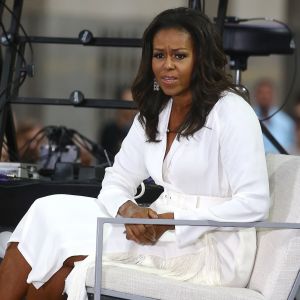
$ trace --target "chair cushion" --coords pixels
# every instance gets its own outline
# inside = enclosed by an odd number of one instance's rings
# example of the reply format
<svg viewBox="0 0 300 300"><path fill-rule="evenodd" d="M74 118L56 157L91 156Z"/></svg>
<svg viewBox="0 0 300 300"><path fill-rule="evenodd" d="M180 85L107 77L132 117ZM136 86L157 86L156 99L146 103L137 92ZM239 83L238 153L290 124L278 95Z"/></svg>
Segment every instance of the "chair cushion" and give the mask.
<svg viewBox="0 0 300 300"><path fill-rule="evenodd" d="M261 230L258 234L258 249L253 272L249 284L249 288L258 291L265 296L266 299L278 300L287 299L292 286L300 267L300 230ZM273 203L270 216L270 221L283 222L300 222L300 157L276 154L267 156L267 162L270 186L270 192Z"/></svg>
<svg viewBox="0 0 300 300"><path fill-rule="evenodd" d="M266 300L261 294L252 290L245 288L217 287L203 286L180 281L163 278L157 275L143 272L140 271L118 266L104 266L103 275L103 283L102 288L113 290L120 292L159 299L170 300L178 299L185 300L240 300ZM86 285L92 287L94 286L94 269L90 269L87 276Z"/></svg>

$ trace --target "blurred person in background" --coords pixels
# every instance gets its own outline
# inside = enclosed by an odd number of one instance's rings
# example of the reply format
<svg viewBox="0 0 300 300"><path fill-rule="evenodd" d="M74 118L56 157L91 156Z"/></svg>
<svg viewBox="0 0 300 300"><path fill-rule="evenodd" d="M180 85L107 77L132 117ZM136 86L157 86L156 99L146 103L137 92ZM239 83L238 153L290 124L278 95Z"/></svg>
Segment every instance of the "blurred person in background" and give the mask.
<svg viewBox="0 0 300 300"><path fill-rule="evenodd" d="M42 130L42 125L37 121L33 119L20 120L22 121L17 122L16 131L16 137L20 160L21 162L30 163L37 163L39 159L40 153L40 147L44 141L44 139L40 139L41 135L37 134Z"/></svg>
<svg viewBox="0 0 300 300"><path fill-rule="evenodd" d="M8 162L9 160L9 158L6 147L3 142L1 153L1 157L0 162Z"/></svg>
<svg viewBox="0 0 300 300"><path fill-rule="evenodd" d="M291 154L298 155L300 155L300 92L299 92L294 105L293 114L295 122L295 143L294 147L291 152Z"/></svg>
<svg viewBox="0 0 300 300"><path fill-rule="evenodd" d="M274 137L283 147L288 152L292 150L295 144L294 134L295 132L295 125L293 120L286 112L280 111L273 116L269 119L263 122L267 128ZM271 79L264 78L258 81L255 87L254 93L255 101L255 105L254 109L259 119L262 120L273 114L278 108L276 104L276 89L274 84ZM266 153L278 153L278 151L270 141L264 136L264 145Z"/></svg>
<svg viewBox="0 0 300 300"><path fill-rule="evenodd" d="M133 121L136 111L131 109L119 109L116 111L116 115L114 119L105 124L101 131L99 135L99 139L100 144L113 158L120 149L123 140L127 134ZM131 101L133 100L130 88L126 88L121 91L119 96L117 98L122 100Z"/></svg>
<svg viewBox="0 0 300 300"><path fill-rule="evenodd" d="M16 137L17 147L19 155L19 161L26 163L36 163L39 158L39 150L42 142L35 138L39 132L43 127L36 121L32 119L28 119L17 122L16 129ZM9 158L7 146L7 143L4 143L2 147L1 161L8 162Z"/></svg>
<svg viewBox="0 0 300 300"><path fill-rule="evenodd" d="M42 145L46 146L50 143L45 130L46 127L44 127L37 121L33 119L25 119L17 122L16 131L16 137L19 154L20 161L26 163L43 163L45 153L41 149ZM83 146L77 145L79 153L79 162L83 165L87 166L92 164L93 158L91 154Z"/></svg>

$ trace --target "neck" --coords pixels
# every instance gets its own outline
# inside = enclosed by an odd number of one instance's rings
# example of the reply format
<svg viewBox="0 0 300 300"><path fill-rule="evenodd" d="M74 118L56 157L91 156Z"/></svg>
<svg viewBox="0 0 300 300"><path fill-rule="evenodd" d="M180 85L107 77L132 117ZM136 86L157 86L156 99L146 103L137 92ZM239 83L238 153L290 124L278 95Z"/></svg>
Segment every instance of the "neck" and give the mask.
<svg viewBox="0 0 300 300"><path fill-rule="evenodd" d="M182 101L178 101L178 98L174 99L173 97L172 109L171 110L168 127L168 132L171 133L177 133L179 128L184 121L187 115L190 110L192 104L191 100L189 101L186 100Z"/></svg>
<svg viewBox="0 0 300 300"><path fill-rule="evenodd" d="M267 117L269 115L270 109L267 107L260 107L261 112L262 116L263 117Z"/></svg>
<svg viewBox="0 0 300 300"><path fill-rule="evenodd" d="M192 100L191 97L184 97L178 98L180 97L174 97L173 99L172 110L175 112L183 113L187 112L190 108L192 104Z"/></svg>

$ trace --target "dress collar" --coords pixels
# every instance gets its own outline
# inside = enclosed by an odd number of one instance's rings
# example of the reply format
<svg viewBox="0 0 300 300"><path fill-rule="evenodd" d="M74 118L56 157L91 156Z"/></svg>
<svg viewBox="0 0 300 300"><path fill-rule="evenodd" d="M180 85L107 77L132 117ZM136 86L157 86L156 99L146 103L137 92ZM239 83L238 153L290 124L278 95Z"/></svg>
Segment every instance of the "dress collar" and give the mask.
<svg viewBox="0 0 300 300"><path fill-rule="evenodd" d="M161 112L159 116L158 131L158 138L161 140L165 135L167 131L169 120L173 102L172 98L170 98L163 110Z"/></svg>

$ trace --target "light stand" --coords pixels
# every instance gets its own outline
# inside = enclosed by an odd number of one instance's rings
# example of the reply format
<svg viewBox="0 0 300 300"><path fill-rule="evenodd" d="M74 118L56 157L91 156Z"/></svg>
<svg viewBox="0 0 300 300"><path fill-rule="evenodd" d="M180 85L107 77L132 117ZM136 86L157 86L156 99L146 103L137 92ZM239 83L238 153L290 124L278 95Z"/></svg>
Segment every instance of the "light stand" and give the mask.
<svg viewBox="0 0 300 300"><path fill-rule="evenodd" d="M239 56L233 56L235 57L230 57L230 64L229 62L230 69L234 71L234 83L238 91L245 97L246 101L250 104L250 97L248 89L243 85L241 84L242 76L242 71L246 70L247 66L247 57L243 56L237 57Z"/></svg>
<svg viewBox="0 0 300 300"><path fill-rule="evenodd" d="M244 95L247 102L250 102L250 97L249 92L247 88L241 84L242 71L245 71L247 67L247 58L249 58L245 56L242 56L238 57L230 57L230 69L234 71L234 82L238 90L239 91ZM271 133L269 130L262 121L260 121L260 125L263 133L267 138L281 154L288 154L288 153L283 147L275 138Z"/></svg>
<svg viewBox="0 0 300 300"><path fill-rule="evenodd" d="M285 24L278 22L265 22L257 23L245 22L248 20L241 20L235 17L229 17L225 19L223 34L223 47L226 53L230 58L230 69L235 72L235 83L240 91L246 96L245 98L249 100L249 94L246 88L241 85L241 73L247 69L247 60L249 56L264 56L274 54L290 54L294 53L294 45L293 34ZM266 137L281 154L288 154L286 150L284 149L270 132L262 121L260 121L261 128L263 133Z"/></svg>
<svg viewBox="0 0 300 300"><path fill-rule="evenodd" d="M254 55L258 56L274 54L292 54L294 51L294 44L292 34L287 26L279 22L270 22L268 25L264 24L242 24L240 19L233 17L226 17L226 13L228 5L228 0L219 0L218 7L217 17L215 20L215 24L219 32L223 39L223 47L226 53L230 58L230 69L234 71L234 82L238 91L245 97L246 101L250 103L250 97L249 92L246 87L241 84L242 71L247 70L247 60L249 56ZM286 150L279 143L271 133L262 121L260 121L261 128L263 133L267 138L281 154L288 154ZM189 0L189 7L192 8L202 10L201 1L197 0Z"/></svg>

